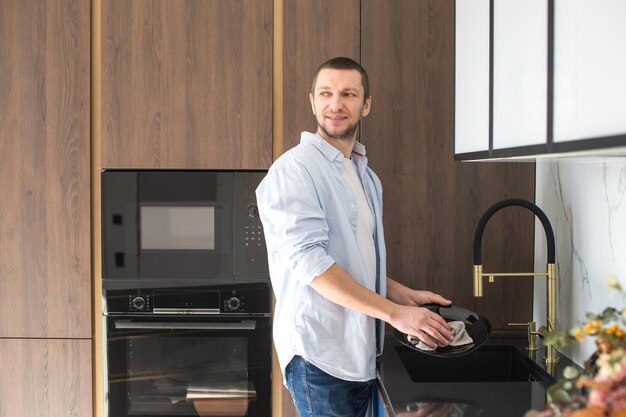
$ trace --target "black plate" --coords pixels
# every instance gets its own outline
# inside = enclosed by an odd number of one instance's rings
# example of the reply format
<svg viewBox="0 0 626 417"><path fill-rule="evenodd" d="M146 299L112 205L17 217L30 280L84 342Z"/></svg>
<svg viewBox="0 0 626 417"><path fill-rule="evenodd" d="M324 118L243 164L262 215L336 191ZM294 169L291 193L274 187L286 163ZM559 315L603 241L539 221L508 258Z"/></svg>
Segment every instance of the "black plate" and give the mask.
<svg viewBox="0 0 626 417"><path fill-rule="evenodd" d="M473 339L473 343L460 346L453 346L439 347L434 350L423 350L419 349L407 339L407 335L395 329L394 330L396 336L402 344L418 352L432 356L443 357L453 357L467 354L475 350L484 344L488 339L492 331L492 327L489 321L485 318L472 311L460 306L453 304L449 306L443 306L436 304L426 304L421 306L434 312L444 318L447 322L458 321L462 321L465 325L468 334Z"/></svg>

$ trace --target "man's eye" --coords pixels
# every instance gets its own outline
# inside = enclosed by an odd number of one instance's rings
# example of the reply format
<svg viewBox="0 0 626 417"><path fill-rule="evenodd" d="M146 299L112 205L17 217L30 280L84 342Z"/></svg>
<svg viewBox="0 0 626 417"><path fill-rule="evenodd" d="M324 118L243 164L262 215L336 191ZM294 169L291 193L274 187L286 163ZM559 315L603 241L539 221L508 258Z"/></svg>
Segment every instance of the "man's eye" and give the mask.
<svg viewBox="0 0 626 417"><path fill-rule="evenodd" d="M330 95L330 93L328 92L321 92L320 95L325 97Z"/></svg>

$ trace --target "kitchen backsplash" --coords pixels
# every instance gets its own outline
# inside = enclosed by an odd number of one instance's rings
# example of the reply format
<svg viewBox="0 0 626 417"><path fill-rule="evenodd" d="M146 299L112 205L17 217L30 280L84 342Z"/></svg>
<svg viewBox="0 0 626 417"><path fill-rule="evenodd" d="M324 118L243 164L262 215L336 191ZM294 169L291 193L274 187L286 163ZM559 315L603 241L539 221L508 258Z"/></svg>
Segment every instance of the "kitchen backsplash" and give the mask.
<svg viewBox="0 0 626 417"><path fill-rule="evenodd" d="M577 160L569 159L552 162L536 162L536 203L547 215L554 229L556 243L558 303L557 310L558 327L562 330L568 329L584 320L587 312L599 312L609 305L622 308L626 302L607 288L605 281L609 274L615 275L622 285L626 288L626 158L597 158L593 160ZM534 318L539 326L545 324L545 279L537 279L535 283L535 295ZM546 255L545 237L540 222L536 222L535 267L537 271L545 271ZM582 344L577 344L564 353L581 365L594 351L593 341L587 340Z"/></svg>

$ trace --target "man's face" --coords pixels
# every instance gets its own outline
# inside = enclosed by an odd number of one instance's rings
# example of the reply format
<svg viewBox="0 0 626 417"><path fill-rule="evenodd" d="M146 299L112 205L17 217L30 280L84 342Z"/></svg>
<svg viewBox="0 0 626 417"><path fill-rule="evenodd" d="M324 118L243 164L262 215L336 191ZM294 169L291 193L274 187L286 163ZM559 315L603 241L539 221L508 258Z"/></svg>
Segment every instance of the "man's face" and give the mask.
<svg viewBox="0 0 626 417"><path fill-rule="evenodd" d="M311 105L318 124L318 134L326 139L351 139L355 138L357 128L362 117L367 116L370 110L371 96L364 100L364 91L360 73L355 70L341 70L326 68L319 71L314 91L310 96Z"/></svg>

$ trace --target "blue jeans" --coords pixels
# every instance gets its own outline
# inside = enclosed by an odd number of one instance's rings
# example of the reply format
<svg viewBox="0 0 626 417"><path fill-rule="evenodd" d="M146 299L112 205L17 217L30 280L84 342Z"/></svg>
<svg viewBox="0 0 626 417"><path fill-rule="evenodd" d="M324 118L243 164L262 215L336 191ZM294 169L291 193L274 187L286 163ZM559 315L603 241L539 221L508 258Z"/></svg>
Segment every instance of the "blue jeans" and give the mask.
<svg viewBox="0 0 626 417"><path fill-rule="evenodd" d="M305 360L299 356L295 356L285 369L285 376L288 388L300 417L365 417L372 395L374 384L374 380L363 382L346 381L329 375Z"/></svg>

